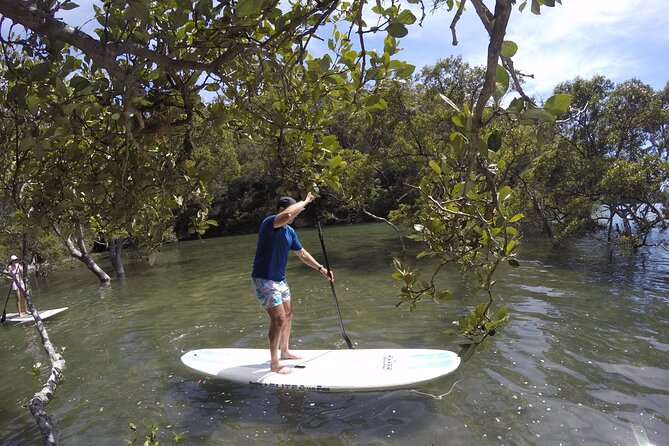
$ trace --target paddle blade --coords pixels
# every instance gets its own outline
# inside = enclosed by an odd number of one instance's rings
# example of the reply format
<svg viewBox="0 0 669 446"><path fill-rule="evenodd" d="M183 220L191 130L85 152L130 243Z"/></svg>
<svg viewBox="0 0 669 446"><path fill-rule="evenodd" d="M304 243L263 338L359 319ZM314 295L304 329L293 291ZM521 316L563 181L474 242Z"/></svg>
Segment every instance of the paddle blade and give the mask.
<svg viewBox="0 0 669 446"><path fill-rule="evenodd" d="M1 319L0 317L0 323L4 323L6 320L6 312L4 309L3 312Z"/></svg>

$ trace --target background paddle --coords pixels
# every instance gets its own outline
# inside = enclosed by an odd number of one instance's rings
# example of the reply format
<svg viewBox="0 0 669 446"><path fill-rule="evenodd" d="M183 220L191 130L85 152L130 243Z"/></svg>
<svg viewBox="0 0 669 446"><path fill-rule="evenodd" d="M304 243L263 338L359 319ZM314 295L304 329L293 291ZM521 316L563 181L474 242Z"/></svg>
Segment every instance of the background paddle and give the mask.
<svg viewBox="0 0 669 446"><path fill-rule="evenodd" d="M331 288L332 295L334 300L336 309L340 324L342 335L349 349L353 349L352 343L346 334L344 327L340 310L335 290L334 283L332 280L332 275L326 250L322 231L320 221L317 219L317 223L320 241L325 261L325 265L327 270L327 274L331 280L329 281Z"/></svg>
<svg viewBox="0 0 669 446"><path fill-rule="evenodd" d="M4 306L2 316L0 319L0 323L4 323L6 320L6 307L8 303L9 298L11 293L11 286L10 284L8 294L5 305Z"/></svg>

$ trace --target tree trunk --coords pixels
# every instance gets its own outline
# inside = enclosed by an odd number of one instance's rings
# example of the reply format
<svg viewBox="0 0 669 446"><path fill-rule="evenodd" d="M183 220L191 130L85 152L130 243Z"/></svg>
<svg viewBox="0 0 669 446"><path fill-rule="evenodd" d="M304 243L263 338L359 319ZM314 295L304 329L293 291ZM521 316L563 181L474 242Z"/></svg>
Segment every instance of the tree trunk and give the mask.
<svg viewBox="0 0 669 446"><path fill-rule="evenodd" d="M70 255L85 264L87 268L95 274L103 284L111 282L110 276L98 266L94 259L90 256L86 247L82 225L78 223L77 245L72 240L70 235L64 241L64 242L70 253ZM62 239L62 233L58 227L54 226L53 228L57 235Z"/></svg>
<svg viewBox="0 0 669 446"><path fill-rule="evenodd" d="M42 386L41 390L33 395L28 405L30 411L42 435L43 445L53 446L57 445L60 431L53 422L51 416L47 414L45 408L48 404L57 390L58 384L64 381L63 371L65 367L65 360L55 347L50 340L48 333L33 303L31 295L28 291L29 274L27 261L27 235L24 231L23 238L23 284L11 275L13 281L25 297L29 310L33 317L43 345L51 363L51 371L47 380Z"/></svg>
<svg viewBox="0 0 669 446"><path fill-rule="evenodd" d="M544 230L548 236L551 242L554 247L559 247L560 245L559 241L556 238L551 225L546 215L542 204L536 194L532 193L531 195L533 207L535 211L539 217L542 223Z"/></svg>
<svg viewBox="0 0 669 446"><path fill-rule="evenodd" d="M47 380L40 391L34 394L29 403L29 408L41 432L44 445L54 445L58 444L59 431L45 410L45 406L48 404L55 393L59 383L64 381L63 371L65 367L65 359L58 353L56 348L51 342L47 331L42 322L37 310L33 304L31 295L25 290L23 290L29 309L33 316L44 347L49 357L51 364L51 371Z"/></svg>
<svg viewBox="0 0 669 446"><path fill-rule="evenodd" d="M121 278L125 277L125 273L122 258L122 251L124 240L124 238L114 238L110 243L110 253L111 261L116 273L117 278Z"/></svg>

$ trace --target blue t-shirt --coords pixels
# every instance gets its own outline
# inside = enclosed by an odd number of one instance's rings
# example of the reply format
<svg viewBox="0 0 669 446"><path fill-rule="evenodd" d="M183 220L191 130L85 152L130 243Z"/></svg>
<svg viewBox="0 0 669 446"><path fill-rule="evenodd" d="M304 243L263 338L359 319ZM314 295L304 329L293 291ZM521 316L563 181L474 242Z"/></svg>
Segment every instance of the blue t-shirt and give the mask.
<svg viewBox="0 0 669 446"><path fill-rule="evenodd" d="M285 272L289 250L298 251L302 249L296 233L292 227L288 225L284 227L274 228L273 226L276 215L271 215L261 223L258 238L255 257L253 265L252 277L272 280L277 282L285 279Z"/></svg>

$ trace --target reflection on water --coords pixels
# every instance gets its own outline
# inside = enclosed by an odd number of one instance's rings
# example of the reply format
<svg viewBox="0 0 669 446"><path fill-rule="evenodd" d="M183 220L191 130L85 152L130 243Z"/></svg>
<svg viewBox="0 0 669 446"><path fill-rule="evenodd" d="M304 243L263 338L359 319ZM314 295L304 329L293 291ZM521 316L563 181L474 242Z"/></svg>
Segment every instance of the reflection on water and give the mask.
<svg viewBox="0 0 669 446"><path fill-rule="evenodd" d="M192 381L179 383L177 393L184 396L173 416L190 420L187 433L189 439L197 439L206 445L232 438L243 438L244 444L266 444L269 438L290 440L299 444L332 444L335 439L341 438L343 443L354 443L359 436L362 444L370 444L370 439L377 438L389 441L401 434L401 439L415 435L421 437L431 429L430 421L425 419L424 413L434 413L437 409L431 399L416 395L412 391L376 392L353 394L322 394L310 392L283 391L231 385L213 381L196 384ZM246 437L239 437L239 431L246 431Z"/></svg>
<svg viewBox="0 0 669 446"><path fill-rule="evenodd" d="M559 251L542 242L525 241L520 268L501 271L496 290L501 301L511 309L511 321L494 339L491 348L462 365L454 374L415 389L382 392L327 394L290 392L246 386L196 376L179 363L180 354L194 348L223 347L265 348L268 319L255 302L248 280L256 236L244 236L168 245L153 268L132 260L125 266L129 277L101 287L90 273L81 268L37 285L34 294L39 309L69 306L70 310L46 321L53 343L66 349L66 379L48 408L62 431L62 444L121 444L129 434L128 424L159 424L162 444L171 444L173 433L185 432L184 445L268 444L417 445L476 444L618 444L622 445L663 444L669 433L669 340L667 336L669 289L669 253L653 249L636 256L610 253L597 242L581 242ZM337 294L347 334L357 348L457 348L456 339L442 333L468 301L469 288L459 276L441 278L455 290L455 299L443 303L424 302L414 314L397 307L397 285L390 279L392 254L398 250L395 234L384 225L325 228L330 261L337 276ZM39 434L29 411L20 405L41 387L29 371L36 362L48 363L36 330L27 326L2 326L0 340L2 367L0 419L0 445L38 443ZM294 258L287 273L295 299L294 343L296 348L345 348L328 284ZM300 228L301 242L319 258L317 231Z"/></svg>

